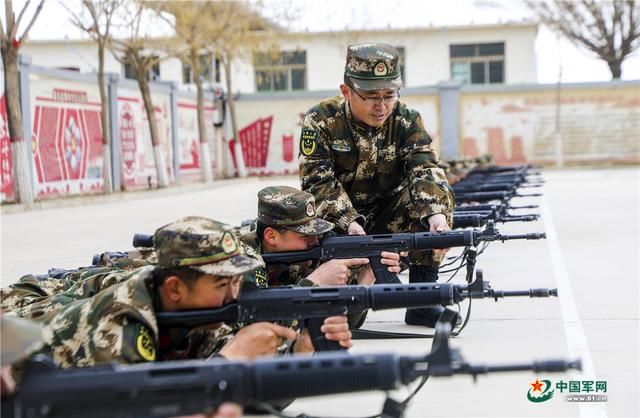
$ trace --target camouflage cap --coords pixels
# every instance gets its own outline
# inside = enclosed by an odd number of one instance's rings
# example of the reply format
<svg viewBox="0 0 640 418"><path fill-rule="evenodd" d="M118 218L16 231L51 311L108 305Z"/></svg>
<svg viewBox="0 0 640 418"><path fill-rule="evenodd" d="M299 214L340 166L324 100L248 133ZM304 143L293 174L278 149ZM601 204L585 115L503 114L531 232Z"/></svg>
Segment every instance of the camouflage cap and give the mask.
<svg viewBox="0 0 640 418"><path fill-rule="evenodd" d="M403 85L399 63L399 53L397 49L389 45L381 43L368 43L348 46L344 76L345 83L359 89L367 91L386 89L397 89L402 87Z"/></svg>
<svg viewBox="0 0 640 418"><path fill-rule="evenodd" d="M10 364L27 357L32 353L39 349L43 344L43 340L42 329L40 325L34 322L24 319L9 315L2 315L0 318L0 355L2 365Z"/></svg>
<svg viewBox="0 0 640 418"><path fill-rule="evenodd" d="M318 235L330 231L335 226L329 222L317 217L314 197L309 193L287 186L271 186L258 191L258 220L265 225L275 227L281 227L306 235Z"/></svg>
<svg viewBox="0 0 640 418"><path fill-rule="evenodd" d="M233 276L246 273L264 265L260 262L244 255L230 226L207 218L193 216L183 218L160 228L155 232L153 240L157 253L158 265L162 267L189 267L199 271L217 276Z"/></svg>

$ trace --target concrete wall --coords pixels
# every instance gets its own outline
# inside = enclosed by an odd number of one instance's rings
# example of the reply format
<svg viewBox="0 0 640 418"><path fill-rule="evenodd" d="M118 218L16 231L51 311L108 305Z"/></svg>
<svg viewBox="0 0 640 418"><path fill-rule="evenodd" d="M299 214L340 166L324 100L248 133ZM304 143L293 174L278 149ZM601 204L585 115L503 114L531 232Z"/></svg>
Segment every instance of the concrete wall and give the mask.
<svg viewBox="0 0 640 418"><path fill-rule="evenodd" d="M22 110L25 121L25 137L30 138L32 146L28 148L35 196L39 199L44 199L70 195L102 192L104 163L103 127L100 118L101 105L95 75L33 66L28 59L19 66L28 91ZM130 190L147 188L157 184L155 167L147 117L137 83L130 80L122 80L115 76L108 77L109 106L113 111L110 130L112 134L111 151L114 190ZM196 99L194 93L176 91L173 85L165 83L151 83L151 93L162 151L170 182L193 182L202 180L205 159L201 152L196 120ZM12 152L6 119L6 103L4 99L4 83L0 83L0 202L14 201ZM214 144L214 123L220 119L218 103L214 104L212 95L207 93L205 99L206 138L209 144ZM217 169L216 161L220 159L214 154L207 169L213 171Z"/></svg>
<svg viewBox="0 0 640 418"><path fill-rule="evenodd" d="M291 95L287 96L277 95L266 96L262 95L241 96L236 105L238 116L238 123L241 139L245 138L243 144L243 150L248 172L255 175L272 174L286 174L298 171L298 165L299 137L303 116L306 111L323 99L339 93L328 91L324 93ZM421 89L402 99L423 115L428 132L436 142L436 149L440 149L439 115L437 89Z"/></svg>
<svg viewBox="0 0 640 418"><path fill-rule="evenodd" d="M610 82L561 85L559 92L555 85L514 87L506 89L464 87L461 92L460 103L461 152L465 155L491 153L498 161L515 163L527 161L542 164L575 163L601 161L640 162L640 84L636 82ZM559 119L559 130L555 129Z"/></svg>
<svg viewBox="0 0 640 418"><path fill-rule="evenodd" d="M87 40L63 40L61 41L30 41L21 50L21 54L31 57L33 65L51 68L63 68L78 67L81 73L88 73L97 72L98 61L97 52L97 46L94 42ZM175 58L165 58L160 63L160 72L162 81L172 81L182 85L182 64L180 60ZM122 64L116 60L111 51L105 50L105 72L114 73L124 77L124 72Z"/></svg>
<svg viewBox="0 0 640 418"><path fill-rule="evenodd" d="M406 89L402 91L402 100L422 114L428 131L435 141L434 149L449 157L475 156L490 152L500 164L531 162L537 164L577 164L587 162L640 162L640 84L636 81L561 85L559 108L556 85L534 85L475 87L467 86L459 88L458 108L448 108L441 103L442 87ZM260 145L267 154L265 165L254 164L249 167L249 172L255 174L283 173L297 171L296 159L283 158L285 151L292 149L297 156L301 115L312 106L324 98L338 94L337 90L320 93L277 95L242 95L237 102L239 128L247 133L260 132ZM457 118L457 136L446 135L441 124L442 111ZM560 135L556 135L556 112L560 110ZM455 143L440 143L443 137L454 138ZM442 153L445 146L449 152Z"/></svg>
<svg viewBox="0 0 640 418"><path fill-rule="evenodd" d="M421 113L437 152L448 157L478 155L491 152L498 163L577 164L588 162L640 163L640 83L636 81L570 84L560 86L528 84L524 85L458 86L453 83L440 83L436 87L403 88L401 100ZM100 192L102 184L102 130L99 119L99 101L94 75L32 66L28 61L21 66L28 76L28 107L22 111L28 121L24 134L32 138L34 187L38 199L71 194ZM297 173L298 138L303 114L320 100L338 94L338 89L317 92L239 95L236 100L239 138L232 138L228 121L223 129L213 133L213 121L220 118L219 109L207 98L208 141L212 149L220 149L222 154L213 156L213 161L224 162L227 173L234 173L235 152L242 152L249 175ZM146 119L137 85L129 80L115 79L116 95L109 98L116 114L112 129L114 133L114 183L124 189L146 188L155 183L155 172ZM171 181L200 181L202 177L202 157L199 153L195 120L195 98L193 93L179 93L168 83L152 83L152 93L165 161ZM0 201L11 201L13 197L10 144L6 124L6 109L3 99L0 103L0 168L1 180ZM219 169L215 163L209 169Z"/></svg>

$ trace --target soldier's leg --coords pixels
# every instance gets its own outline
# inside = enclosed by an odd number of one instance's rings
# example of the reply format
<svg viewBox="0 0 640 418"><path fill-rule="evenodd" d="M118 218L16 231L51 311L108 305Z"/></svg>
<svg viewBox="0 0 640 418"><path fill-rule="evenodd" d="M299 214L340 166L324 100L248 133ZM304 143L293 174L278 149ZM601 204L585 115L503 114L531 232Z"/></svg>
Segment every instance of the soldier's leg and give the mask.
<svg viewBox="0 0 640 418"><path fill-rule="evenodd" d="M420 223L419 219L420 213L414 208L407 187L380 205L370 208L364 213L367 217L366 234L376 234L410 232L427 232L428 228ZM431 283L437 281L440 261L432 251L411 251L409 255L409 283ZM410 325L419 325L434 327L436 322L444 308L440 306L427 307L429 308L407 309L405 317L405 322Z"/></svg>

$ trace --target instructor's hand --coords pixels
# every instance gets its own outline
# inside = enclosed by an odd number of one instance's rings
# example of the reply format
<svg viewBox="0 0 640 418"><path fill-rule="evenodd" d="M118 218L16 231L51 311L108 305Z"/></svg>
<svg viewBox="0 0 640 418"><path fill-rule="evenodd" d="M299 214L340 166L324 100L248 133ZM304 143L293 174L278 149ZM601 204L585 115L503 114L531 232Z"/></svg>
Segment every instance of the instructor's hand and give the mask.
<svg viewBox="0 0 640 418"><path fill-rule="evenodd" d="M366 233L363 228L360 224L354 221L349 224L347 231L348 235L366 235Z"/></svg>
<svg viewBox="0 0 640 418"><path fill-rule="evenodd" d="M430 228L428 232L442 232L451 230L450 229L447 223L445 215L441 213L428 217L428 223ZM449 250L449 248L445 248L443 249L433 249L434 255L438 258L444 257Z"/></svg>

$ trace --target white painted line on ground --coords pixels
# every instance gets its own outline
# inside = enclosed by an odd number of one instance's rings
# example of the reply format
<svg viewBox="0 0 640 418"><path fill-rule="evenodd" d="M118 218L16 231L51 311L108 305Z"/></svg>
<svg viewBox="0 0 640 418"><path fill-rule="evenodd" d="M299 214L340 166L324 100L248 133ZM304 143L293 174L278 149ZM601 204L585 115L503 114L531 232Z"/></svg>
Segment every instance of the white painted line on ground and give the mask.
<svg viewBox="0 0 640 418"><path fill-rule="evenodd" d="M597 380L595 369L585 333L577 309L574 296L553 220L551 208L545 194L541 199L542 219L545 225L546 238L552 264L560 301L564 327L570 359L580 358L582 362L582 372L571 372L572 377L576 380ZM602 417L607 417L606 402L582 402L578 404L581 418Z"/></svg>

